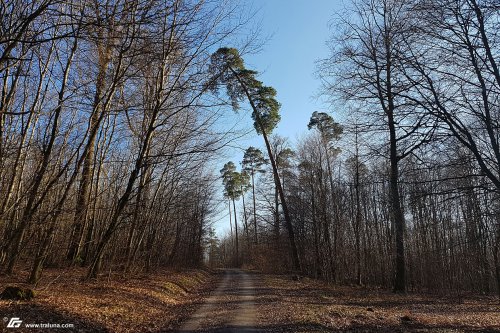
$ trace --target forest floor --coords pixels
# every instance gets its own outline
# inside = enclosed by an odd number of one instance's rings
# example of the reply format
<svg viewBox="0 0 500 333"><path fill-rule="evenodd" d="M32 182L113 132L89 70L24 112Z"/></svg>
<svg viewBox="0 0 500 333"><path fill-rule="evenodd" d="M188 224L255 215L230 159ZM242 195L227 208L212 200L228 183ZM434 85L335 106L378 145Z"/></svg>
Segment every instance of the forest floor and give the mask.
<svg viewBox="0 0 500 333"><path fill-rule="evenodd" d="M500 332L500 305L498 297L464 297L459 299L454 297L416 294L395 294L386 290L369 289L358 287L328 286L321 282L305 278L295 282L288 276L261 275L261 287L256 292L256 302L258 310L258 325L270 332L416 332Z"/></svg>
<svg viewBox="0 0 500 333"><path fill-rule="evenodd" d="M125 279L115 276L92 282L81 282L84 271L72 269L68 270L48 269L39 285L35 288L36 296L33 301L12 301L0 300L0 321L0 331L11 332L192 332L404 332L500 332L500 305L497 297L489 296L449 297L445 296L416 294L398 295L389 291L351 287L329 286L315 280L304 278L296 281L287 275L273 275L237 270L229 270L215 274L200 270L180 272L164 271L147 276ZM30 323L74 324L74 328L56 329L41 329L25 328ZM0 276L0 288L10 285L22 285L23 275L16 278ZM24 322L20 329L6 329L6 321L15 316Z"/></svg>
<svg viewBox="0 0 500 333"><path fill-rule="evenodd" d="M124 279L119 275L102 277L97 281L83 282L86 270L74 268L70 269L46 269L42 279L35 289L35 298L30 301L14 301L0 300L0 332L46 332L114 332L118 333L157 332L165 331L177 326L189 316L199 305L216 283L218 276L204 270L173 271L169 270L160 271L153 274ZM7 286L33 287L23 283L27 277L28 272L22 272L14 277L0 276L0 292ZM62 324L71 324L74 328L27 328L26 325L38 323ZM14 316L23 322L19 328L7 328L8 321Z"/></svg>

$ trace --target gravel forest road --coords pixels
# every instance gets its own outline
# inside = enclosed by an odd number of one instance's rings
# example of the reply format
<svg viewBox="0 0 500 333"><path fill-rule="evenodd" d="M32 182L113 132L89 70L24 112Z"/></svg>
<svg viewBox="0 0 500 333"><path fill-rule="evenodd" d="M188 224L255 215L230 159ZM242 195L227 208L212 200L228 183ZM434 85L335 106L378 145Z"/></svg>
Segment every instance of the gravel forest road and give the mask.
<svg viewBox="0 0 500 333"><path fill-rule="evenodd" d="M404 294L395 294L388 290L343 286L329 286L320 281L307 278L295 279L294 276L266 274L233 269L219 273L217 285L196 311L180 328L179 333L228 333L232 332L299 333L324 332L337 333L480 333L500 333L500 318L498 314L498 299L494 296L476 296L458 301L445 298L441 295L429 295L412 293Z"/></svg>
<svg viewBox="0 0 500 333"><path fill-rule="evenodd" d="M256 328L256 316L254 287L256 278L256 275L241 270L233 269L224 271L224 276L222 280L215 290L201 307L196 311L192 317L181 326L179 333L198 332L224 333L237 332L245 333L262 331Z"/></svg>

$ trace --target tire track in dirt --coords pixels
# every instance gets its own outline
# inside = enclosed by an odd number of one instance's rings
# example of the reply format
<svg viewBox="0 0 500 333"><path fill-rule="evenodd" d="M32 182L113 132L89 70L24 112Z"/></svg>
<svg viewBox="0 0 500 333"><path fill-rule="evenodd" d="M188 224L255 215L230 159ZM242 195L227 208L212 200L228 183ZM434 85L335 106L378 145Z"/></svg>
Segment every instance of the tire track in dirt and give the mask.
<svg viewBox="0 0 500 333"><path fill-rule="evenodd" d="M237 333L259 332L256 328L256 316L254 282L254 276L241 270L233 269L224 271L224 277L213 293L209 296L205 303L199 308L189 320L184 323L178 331L179 333L198 332L225 333L239 332Z"/></svg>

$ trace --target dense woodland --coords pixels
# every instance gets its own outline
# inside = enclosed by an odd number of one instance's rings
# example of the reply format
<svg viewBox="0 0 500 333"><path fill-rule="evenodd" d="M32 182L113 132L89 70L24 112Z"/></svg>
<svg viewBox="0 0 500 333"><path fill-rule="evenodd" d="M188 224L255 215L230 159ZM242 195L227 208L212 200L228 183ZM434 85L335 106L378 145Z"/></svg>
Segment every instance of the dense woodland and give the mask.
<svg viewBox="0 0 500 333"><path fill-rule="evenodd" d="M214 211L215 176L208 167L214 153L223 147L229 136L213 127L221 116L221 102L206 93L210 77L208 66L212 50L237 32L241 24L233 6L219 1L59 1L47 0L2 2L0 13L2 23L0 68L2 84L0 129L1 187L0 208L2 240L0 244L1 269L10 275L27 262L31 267L30 282L37 282L44 266L81 265L88 267L88 278L96 277L104 270L129 272L138 269L148 271L159 265L199 265L203 255L202 245L209 220Z"/></svg>
<svg viewBox="0 0 500 333"><path fill-rule="evenodd" d="M111 273L129 274L152 271L159 267L242 266L276 272L293 272L341 284L380 286L398 291L466 291L486 293L500 292L500 5L495 0L354 0L346 3L346 12L331 21L330 58L318 60L318 77L329 106L325 111L303 110L310 115L308 135L296 143L272 133L280 121L280 105L275 90L258 80L258 72L244 65L244 48L252 49L252 36L243 38L248 18L232 1L167 0L122 0L32 1L17 0L0 4L0 271L12 275L28 267L30 283L38 283L46 267L86 266L88 279ZM235 136L221 124L233 110L246 114L263 142L261 147L248 147L241 161L220 162L219 154ZM229 235L216 235L212 224L220 217L220 210L227 211L231 224Z"/></svg>

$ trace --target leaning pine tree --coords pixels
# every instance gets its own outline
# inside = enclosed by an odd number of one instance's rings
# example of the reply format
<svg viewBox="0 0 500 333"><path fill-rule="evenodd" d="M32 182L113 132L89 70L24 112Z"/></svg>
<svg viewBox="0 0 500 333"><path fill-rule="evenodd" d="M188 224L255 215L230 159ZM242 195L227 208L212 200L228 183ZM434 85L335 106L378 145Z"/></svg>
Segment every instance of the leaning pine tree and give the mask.
<svg viewBox="0 0 500 333"><path fill-rule="evenodd" d="M275 98L276 94L276 90L271 87L264 86L262 82L256 79L257 72L245 68L243 60L237 50L233 48L221 48L212 55L211 62L211 71L213 75L213 79L210 83L210 89L216 92L220 86L225 86L227 93L231 100L234 109L238 108L240 102L246 99L249 103L252 109L252 116L257 133L263 136L273 172L275 184L279 194L285 220L285 225L288 233L291 249L292 263L294 271L300 271L301 269L294 233L293 227L276 163L269 141L268 136L276 126L280 119L279 111L280 107L279 103Z"/></svg>

